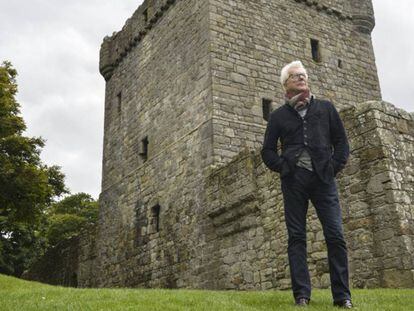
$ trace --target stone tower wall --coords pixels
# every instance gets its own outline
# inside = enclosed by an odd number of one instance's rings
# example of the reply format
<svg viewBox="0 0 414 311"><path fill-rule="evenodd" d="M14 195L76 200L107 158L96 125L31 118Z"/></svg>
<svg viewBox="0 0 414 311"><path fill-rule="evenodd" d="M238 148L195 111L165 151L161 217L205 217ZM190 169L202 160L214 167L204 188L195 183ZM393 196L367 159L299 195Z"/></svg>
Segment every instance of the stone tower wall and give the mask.
<svg viewBox="0 0 414 311"><path fill-rule="evenodd" d="M381 100L380 90L370 34L362 32L352 19L353 14L367 15L372 1L359 1L358 9L350 6L350 1L297 1L291 0L269 1L252 1L210 0L210 18L211 40L214 143L214 162L224 164L246 147L254 149L261 146L266 122L263 118L262 103L263 98L272 100L275 107L282 104L284 93L279 81L279 73L284 65L296 59L301 59L309 73L311 90L316 96L330 99L340 109L368 100ZM319 40L321 59L318 63L312 59L311 39Z"/></svg>
<svg viewBox="0 0 414 311"><path fill-rule="evenodd" d="M160 0L145 2L126 23L123 30L104 40L101 52L100 70L107 81L102 192L100 199L102 209L97 241L97 286L157 286L180 287L190 284L196 287L217 288L204 274L209 274L216 266L209 249L213 244L206 243L214 229L204 218L213 208L206 203L204 177L209 166L226 163L244 149L257 149L262 143L265 123L261 109L261 98L268 98L279 104L282 91L277 79L282 64L297 58L303 59L313 79L311 88L315 94L333 99L339 107L346 107L362 100L380 98L380 93L369 33L361 33L352 21L350 7L343 2L329 3L302 1L237 1ZM310 38L320 41L321 62L312 62ZM154 230L152 207L161 205L161 230ZM145 163L140 155L143 151L141 142L147 136L149 141L148 159ZM343 61L338 69L338 59Z"/></svg>
<svg viewBox="0 0 414 311"><path fill-rule="evenodd" d="M101 55L118 48L119 53L111 52L110 56L118 60L101 58L101 70L107 79L105 109L105 129L102 192L100 196L100 221L97 232L97 244L96 271L91 274L98 276L90 283L88 279L80 280L80 285L105 286L160 286L175 287L193 283L186 279L191 270L188 262L197 239L197 216L203 197L201 168L209 165L212 158L211 95L210 90L208 24L208 1L182 0L178 1L146 1L127 23L123 30L104 42ZM144 153L142 140L148 136L148 153L146 161L140 153ZM160 221L158 230L153 208L160 205ZM147 26L143 26L143 9L148 9ZM139 34L139 39L135 40L133 34ZM150 14L158 17L154 21ZM187 239L190 234L193 238Z"/></svg>

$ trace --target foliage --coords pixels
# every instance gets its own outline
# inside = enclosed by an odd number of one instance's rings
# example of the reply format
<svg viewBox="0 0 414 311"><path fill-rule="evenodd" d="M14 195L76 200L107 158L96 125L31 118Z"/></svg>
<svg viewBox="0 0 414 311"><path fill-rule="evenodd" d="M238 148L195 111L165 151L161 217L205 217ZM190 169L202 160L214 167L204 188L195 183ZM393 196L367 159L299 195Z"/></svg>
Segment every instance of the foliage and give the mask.
<svg viewBox="0 0 414 311"><path fill-rule="evenodd" d="M47 231L47 240L50 246L55 246L62 241L66 240L78 235L81 228L84 227L85 223L86 222L84 218L76 215L66 214L57 214L59 215L54 215L50 218L50 222Z"/></svg>
<svg viewBox="0 0 414 311"><path fill-rule="evenodd" d="M83 229L93 225L97 222L98 216L98 205L89 194L83 193L80 193L71 195L56 203L53 203L48 214L48 227L46 233L46 237L50 246L54 246L62 241L78 235L81 231Z"/></svg>
<svg viewBox="0 0 414 311"><path fill-rule="evenodd" d="M8 233L7 237L1 240L0 246L3 248L0 251L0 272L12 275L21 275L37 256L43 253L46 243L45 239L38 235L37 231L33 226L25 224L12 224L5 222L0 224L2 231L7 231Z"/></svg>
<svg viewBox="0 0 414 311"><path fill-rule="evenodd" d="M9 62L4 62L0 67L0 272L18 275L23 271L38 253L38 249L42 243L39 239L39 231L44 220L46 207L55 201L54 199L67 191L64 184L64 176L59 167L55 166L48 167L41 162L40 157L41 150L44 146L44 139L24 136L23 133L26 128L25 122L20 115L20 106L15 97L17 93L16 71Z"/></svg>
<svg viewBox="0 0 414 311"><path fill-rule="evenodd" d="M208 311L215 310L220 311L229 310L246 311L261 310L265 311L276 310L284 311L291 310L299 310L293 304L292 292L288 291L269 290L265 291L217 291L189 290L183 289L177 290L155 289L82 289L66 288L46 285L34 282L28 282L0 275L0 304L3 310L11 311L30 310L141 310L149 311L154 310L192 310L199 311L204 310ZM381 310L411 311L414 304L414 289L377 289L371 290L353 289L353 301L357 309L366 311ZM331 290L313 290L311 303L307 310L339 310L331 304Z"/></svg>
<svg viewBox="0 0 414 311"><path fill-rule="evenodd" d="M83 217L90 222L95 223L97 219L97 203L89 194L83 193L79 193L65 197L63 200L53 204L51 208L51 214L68 214L77 215Z"/></svg>

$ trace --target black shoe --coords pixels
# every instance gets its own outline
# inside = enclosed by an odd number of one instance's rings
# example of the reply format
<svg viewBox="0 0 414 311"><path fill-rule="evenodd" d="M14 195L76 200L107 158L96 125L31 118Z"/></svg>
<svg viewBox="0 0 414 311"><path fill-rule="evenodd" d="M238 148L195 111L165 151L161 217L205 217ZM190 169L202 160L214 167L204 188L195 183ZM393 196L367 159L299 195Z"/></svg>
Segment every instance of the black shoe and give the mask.
<svg viewBox="0 0 414 311"><path fill-rule="evenodd" d="M333 305L338 307L340 308L349 309L353 308L353 305L350 299L344 299L346 300L334 301Z"/></svg>
<svg viewBox="0 0 414 311"><path fill-rule="evenodd" d="M295 299L295 304L296 306L305 307L308 305L309 305L310 299L308 298L302 297Z"/></svg>

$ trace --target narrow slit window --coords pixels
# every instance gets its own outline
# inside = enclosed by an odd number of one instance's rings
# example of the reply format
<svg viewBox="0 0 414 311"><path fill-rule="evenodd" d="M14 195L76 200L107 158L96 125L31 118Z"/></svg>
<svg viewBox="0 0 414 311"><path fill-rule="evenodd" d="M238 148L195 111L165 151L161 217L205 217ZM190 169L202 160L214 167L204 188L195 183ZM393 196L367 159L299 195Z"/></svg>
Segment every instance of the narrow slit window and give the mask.
<svg viewBox="0 0 414 311"><path fill-rule="evenodd" d="M343 68L343 64L341 59L338 59L338 68Z"/></svg>
<svg viewBox="0 0 414 311"><path fill-rule="evenodd" d="M145 23L149 22L148 21L148 9L145 9L143 13Z"/></svg>
<svg viewBox="0 0 414 311"><path fill-rule="evenodd" d="M118 114L121 114L122 108L122 92L119 92L117 95L117 108Z"/></svg>
<svg viewBox="0 0 414 311"><path fill-rule="evenodd" d="M311 45L312 59L316 62L321 62L321 58L320 47L319 41L315 39L311 39Z"/></svg>
<svg viewBox="0 0 414 311"><path fill-rule="evenodd" d="M151 221L150 221L152 229L153 229L152 232L159 232L160 226L160 204L159 206L158 204L151 208Z"/></svg>
<svg viewBox="0 0 414 311"><path fill-rule="evenodd" d="M271 105L272 101L269 99L263 98L262 101L262 106L263 116L264 120L269 121L269 119L271 111Z"/></svg>
<svg viewBox="0 0 414 311"><path fill-rule="evenodd" d="M141 142L141 150L140 155L144 162L147 161L148 157L148 146L149 144L148 137L145 137Z"/></svg>

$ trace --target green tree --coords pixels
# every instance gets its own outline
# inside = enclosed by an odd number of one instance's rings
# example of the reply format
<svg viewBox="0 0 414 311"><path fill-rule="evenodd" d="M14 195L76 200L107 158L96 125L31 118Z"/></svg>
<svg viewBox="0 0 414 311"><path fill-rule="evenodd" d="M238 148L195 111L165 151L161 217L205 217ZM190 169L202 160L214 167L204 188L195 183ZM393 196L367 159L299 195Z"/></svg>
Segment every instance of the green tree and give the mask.
<svg viewBox="0 0 414 311"><path fill-rule="evenodd" d="M78 235L82 230L94 225L98 219L98 204L89 194L83 193L80 193L71 195L52 205L48 213L48 226L46 232L46 238L50 246L55 246L63 241Z"/></svg>
<svg viewBox="0 0 414 311"><path fill-rule="evenodd" d="M59 167L55 166L48 167L41 162L40 157L41 150L44 146L44 140L40 138L22 136L26 126L20 114L20 106L15 97L17 93L16 71L9 62L3 62L0 66L0 272L19 276L23 271L38 254L42 244L39 232L45 219L45 209L60 195L67 192L64 182L64 176Z"/></svg>

